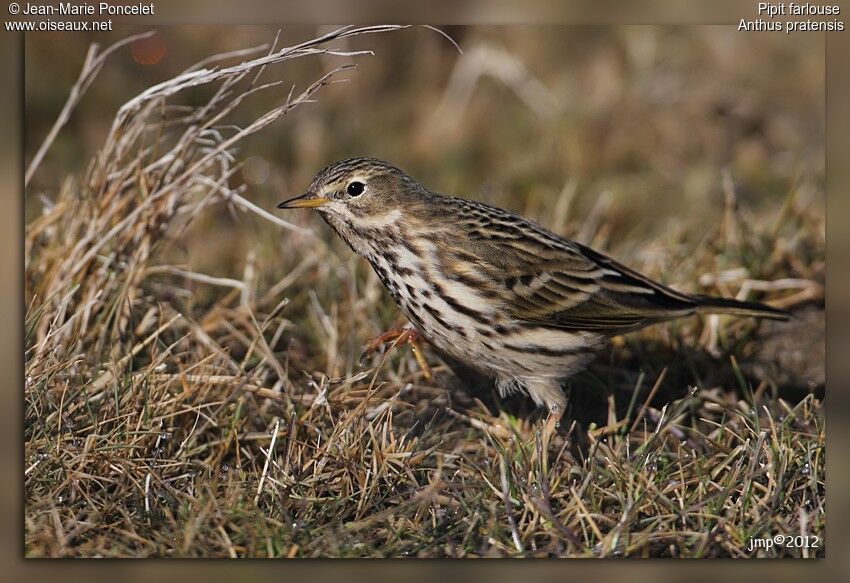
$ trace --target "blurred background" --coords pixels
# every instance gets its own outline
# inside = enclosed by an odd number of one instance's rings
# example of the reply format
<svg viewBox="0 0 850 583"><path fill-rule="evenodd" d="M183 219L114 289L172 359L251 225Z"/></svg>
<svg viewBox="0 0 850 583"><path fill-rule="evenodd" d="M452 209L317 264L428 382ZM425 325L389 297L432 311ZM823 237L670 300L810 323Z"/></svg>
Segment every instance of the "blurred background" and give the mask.
<svg viewBox="0 0 850 583"><path fill-rule="evenodd" d="M281 199L301 192L321 167L343 157L365 155L388 159L434 190L489 202L527 215L560 232L617 251L621 258L651 263L652 240L670 246L673 231L676 243L695 244L717 224L724 210L723 171L733 179L738 203L757 210L777 210L794 186L804 204L823 205L824 144L824 48L822 35L740 35L733 27L591 26L445 27L464 53L434 31L420 28L336 43L340 49L371 49L376 55L356 59L358 70L343 74L349 81L324 88L316 100L239 145L244 167L234 180L248 183L247 198L269 210ZM81 171L107 134L113 112L127 99L210 55L274 41L277 27L215 27L189 26L160 28L157 35L124 48L111 57L46 158L30 189L50 193L69 172ZM107 45L136 31L127 27L106 36L31 34L26 41L26 153L29 160L59 113L91 41ZM247 250L279 235L278 229L250 224L256 217L238 218L223 207L195 223L185 243L183 260L195 268L225 276L241 274ZM355 59L324 56L292 61L264 73L264 81L284 79L283 88L250 99L238 113L251 120L285 98L290 85L302 90L318 76L317 60L326 71ZM280 30L278 46L288 46L335 27L288 26ZM286 218L318 226L319 218L303 214ZM39 210L38 197L29 196L27 213ZM181 98L203 100L204 91Z"/></svg>

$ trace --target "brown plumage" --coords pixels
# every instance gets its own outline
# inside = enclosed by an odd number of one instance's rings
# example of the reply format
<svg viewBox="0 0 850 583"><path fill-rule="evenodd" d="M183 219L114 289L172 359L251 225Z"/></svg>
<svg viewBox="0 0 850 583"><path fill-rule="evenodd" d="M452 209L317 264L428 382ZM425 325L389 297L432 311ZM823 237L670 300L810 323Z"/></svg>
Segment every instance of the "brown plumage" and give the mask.
<svg viewBox="0 0 850 583"><path fill-rule="evenodd" d="M478 369L494 375L502 394L519 388L558 415L566 404L560 383L587 363L610 336L703 311L779 319L788 318L788 313L759 303L681 293L651 279L586 246L558 236L531 220L485 204L431 192L389 163L365 157L340 161L320 171L305 194L280 204L278 208L315 208L356 253L366 258L403 312L421 334L440 349Z"/></svg>

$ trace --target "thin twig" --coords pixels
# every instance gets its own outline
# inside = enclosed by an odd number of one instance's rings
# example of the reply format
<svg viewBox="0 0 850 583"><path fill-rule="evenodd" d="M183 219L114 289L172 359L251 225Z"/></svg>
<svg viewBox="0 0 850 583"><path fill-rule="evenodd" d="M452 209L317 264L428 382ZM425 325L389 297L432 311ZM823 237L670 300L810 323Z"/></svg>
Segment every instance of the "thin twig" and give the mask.
<svg viewBox="0 0 850 583"><path fill-rule="evenodd" d="M254 505L257 506L266 478L271 458L274 452L275 445L279 429L280 422L280 418L276 418L274 428L270 445L267 451L265 452L266 458L256 494L254 500Z"/></svg>
<svg viewBox="0 0 850 583"><path fill-rule="evenodd" d="M155 35L156 31L150 31L145 33L137 34L118 41L98 55L98 44L91 45L77 80L70 90L68 98L53 125L28 166L25 175L24 186L26 187L61 129L67 124L72 112L78 104L93 80L97 75L107 58L116 50L128 44Z"/></svg>
<svg viewBox="0 0 850 583"><path fill-rule="evenodd" d="M513 542L517 552L524 553L524 549L520 539L516 522L511 509L512 505L510 495L510 484L508 476L508 469L504 454L500 456L500 468L502 492L502 497Z"/></svg>

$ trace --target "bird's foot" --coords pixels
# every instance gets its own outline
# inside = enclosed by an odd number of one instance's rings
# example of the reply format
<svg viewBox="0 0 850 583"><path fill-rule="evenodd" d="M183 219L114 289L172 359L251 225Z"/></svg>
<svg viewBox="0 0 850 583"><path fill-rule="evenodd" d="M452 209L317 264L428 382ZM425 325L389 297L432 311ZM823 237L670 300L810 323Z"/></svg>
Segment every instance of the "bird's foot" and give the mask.
<svg viewBox="0 0 850 583"><path fill-rule="evenodd" d="M430 367L425 360L421 348L421 341L425 339L414 329L404 327L391 329L378 336L367 340L361 359L369 354L373 353L386 344L390 344L390 349L401 344L409 344L417 363L422 372L424 377L429 380L433 377Z"/></svg>

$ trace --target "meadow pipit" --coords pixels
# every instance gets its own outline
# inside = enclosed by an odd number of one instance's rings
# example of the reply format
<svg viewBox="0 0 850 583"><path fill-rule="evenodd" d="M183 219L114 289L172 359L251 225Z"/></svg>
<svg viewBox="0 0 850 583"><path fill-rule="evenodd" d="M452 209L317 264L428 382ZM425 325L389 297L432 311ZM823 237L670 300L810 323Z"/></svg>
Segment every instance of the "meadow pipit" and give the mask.
<svg viewBox="0 0 850 583"><path fill-rule="evenodd" d="M278 208L315 208L335 232L358 254L367 259L400 308L419 333L439 349L481 371L495 376L500 394L523 389L537 404L548 406L552 417L559 418L566 404L561 382L588 363L609 337L658 322L705 312L780 319L788 318L788 313L759 303L681 293L648 278L585 245L558 236L532 221L493 206L431 192L393 165L376 159L356 158L337 162L320 171L305 194L281 203Z"/></svg>

